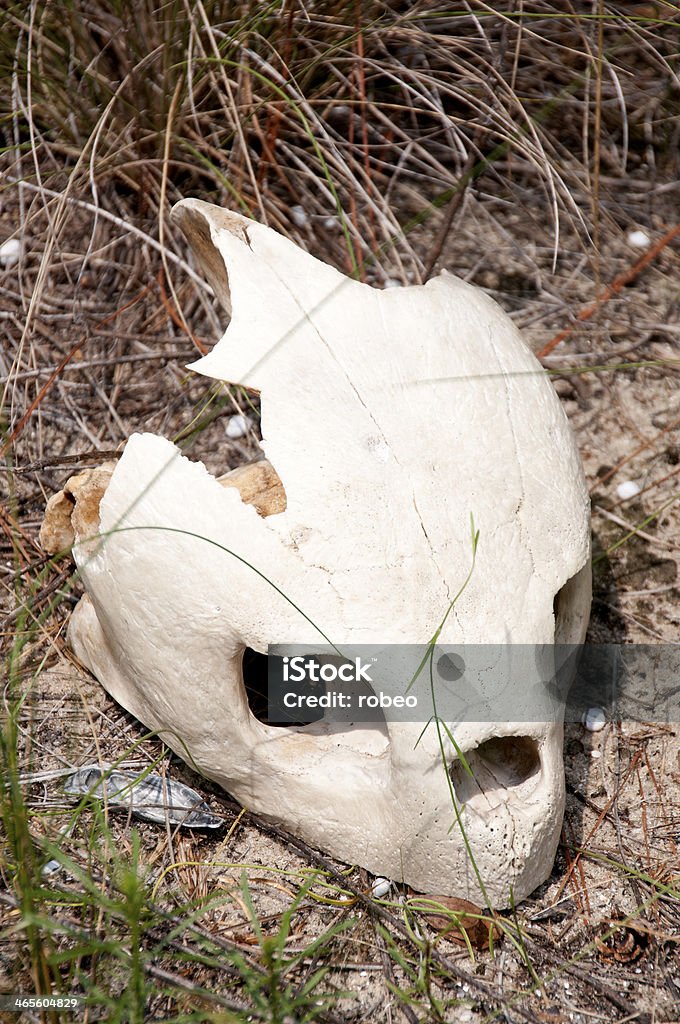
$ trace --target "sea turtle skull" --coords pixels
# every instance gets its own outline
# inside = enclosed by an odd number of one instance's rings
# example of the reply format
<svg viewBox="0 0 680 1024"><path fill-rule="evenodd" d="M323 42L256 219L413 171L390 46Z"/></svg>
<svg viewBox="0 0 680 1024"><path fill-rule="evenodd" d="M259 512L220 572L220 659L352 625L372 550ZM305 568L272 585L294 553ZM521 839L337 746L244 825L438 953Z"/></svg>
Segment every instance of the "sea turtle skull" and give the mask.
<svg viewBox="0 0 680 1024"><path fill-rule="evenodd" d="M262 224L190 198L173 211L218 299L232 316L225 337L192 369L261 392L263 449L286 495L267 517L160 436L132 435L100 501L100 538L78 531L74 551L87 593L73 614L69 637L76 653L115 698L182 756L251 809L337 857L427 891L480 898L479 882L453 815L447 770L462 808L462 820L487 896L500 905L523 898L549 875L559 834L564 800L561 722L460 723L453 744L445 733L444 762L435 732L404 722L349 728L322 723L283 729L258 721L249 707L243 680L243 651L266 652L271 643L428 644L470 569L470 515L480 533L475 568L438 637L442 644L576 644L583 638L590 602L589 504L580 461L563 411L547 379L509 318L485 293L445 272L423 285L382 291L348 279ZM462 772L456 747L465 754L477 780Z"/></svg>

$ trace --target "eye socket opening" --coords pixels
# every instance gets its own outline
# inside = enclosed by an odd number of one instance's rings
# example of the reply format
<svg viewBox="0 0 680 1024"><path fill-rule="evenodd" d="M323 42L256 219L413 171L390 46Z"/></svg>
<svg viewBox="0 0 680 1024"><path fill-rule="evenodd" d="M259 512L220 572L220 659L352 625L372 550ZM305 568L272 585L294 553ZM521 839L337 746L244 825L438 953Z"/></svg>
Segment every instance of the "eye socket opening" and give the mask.
<svg viewBox="0 0 680 1024"><path fill-rule="evenodd" d="M289 721L283 722L279 721L273 722L268 719L269 703L269 681L270 659L278 663L282 663L283 659L274 655L266 655L249 648L244 649L242 663L242 675L246 696L251 714L261 723L276 728L300 727L323 718L323 709L310 709L304 721L294 718Z"/></svg>
<svg viewBox="0 0 680 1024"><path fill-rule="evenodd" d="M384 711L371 703L361 705L362 695L371 700L377 700L372 686L363 680L337 684L320 682L311 684L314 697L328 695L332 698L340 692L349 694L350 706L331 703L332 711L306 704L303 713L296 714L295 708L284 708L281 701L289 684L282 686L284 658L271 654L267 655L246 647L242 656L242 677L245 694L250 712L257 721L271 728L304 730L310 734L336 735L341 743L375 755L387 746L389 738ZM290 683L290 689L295 695L304 694L309 684ZM344 660L322 655L321 662L335 662ZM275 718L268 717L273 708ZM270 671L273 688L270 692ZM310 652L311 658L320 658ZM363 709L357 713L358 705Z"/></svg>

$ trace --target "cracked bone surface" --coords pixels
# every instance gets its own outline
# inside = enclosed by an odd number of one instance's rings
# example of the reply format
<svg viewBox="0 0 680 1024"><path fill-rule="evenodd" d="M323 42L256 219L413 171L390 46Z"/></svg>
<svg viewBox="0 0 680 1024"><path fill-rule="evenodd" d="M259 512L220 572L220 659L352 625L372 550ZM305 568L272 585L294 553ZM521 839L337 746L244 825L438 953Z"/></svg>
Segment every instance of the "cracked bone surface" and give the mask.
<svg viewBox="0 0 680 1024"><path fill-rule="evenodd" d="M173 211L217 297L231 318L224 337L193 370L261 392L264 478L226 487L161 436L137 433L129 439L101 498L99 531L73 514L74 554L87 592L72 615L69 635L74 652L118 702L249 809L280 824L333 856L425 891L484 899L452 808L449 781L462 808L461 817L486 893L499 907L523 898L549 876L561 827L564 797L561 722L449 722L456 744L443 733L444 760L433 725L419 739L423 724L387 721L354 726L325 722L282 728L264 723L251 711L244 683L244 651L265 653L271 643L318 644L429 644L466 577L471 561L470 514L480 534L474 571L439 634L440 644L577 644L584 636L590 605L589 504L581 464L563 411L545 375L506 314L480 290L445 272L424 285L381 291L349 279L259 223L190 198ZM62 541L69 507L57 501ZM258 505L257 495L272 487L275 497ZM464 753L474 775L465 771L456 748Z"/></svg>

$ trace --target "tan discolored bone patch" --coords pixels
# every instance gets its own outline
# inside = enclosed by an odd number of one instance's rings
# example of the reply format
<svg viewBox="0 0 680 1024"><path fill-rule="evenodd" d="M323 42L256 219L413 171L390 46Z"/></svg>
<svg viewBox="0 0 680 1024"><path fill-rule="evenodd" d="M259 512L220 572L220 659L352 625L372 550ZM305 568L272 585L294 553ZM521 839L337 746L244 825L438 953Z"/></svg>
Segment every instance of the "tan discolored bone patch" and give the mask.
<svg viewBox="0 0 680 1024"><path fill-rule="evenodd" d="M81 541L98 534L100 524L99 513L101 500L110 482L116 463L107 462L94 469L86 470L70 478L62 490L53 495L48 501L39 536L41 546L48 554L53 555L69 550L77 539ZM217 479L224 488L234 488L238 490L244 503L252 505L261 517L265 517L286 511L286 495L276 471L267 460L261 460L237 468Z"/></svg>
<svg viewBox="0 0 680 1024"><path fill-rule="evenodd" d="M244 503L253 505L259 514L264 517L284 512L286 508L286 496L281 480L271 464L266 459L239 467L218 478L218 482L225 487L235 487L239 492Z"/></svg>
<svg viewBox="0 0 680 1024"><path fill-rule="evenodd" d="M99 467L86 470L69 478L63 489L49 499L39 536L40 544L47 553L53 555L71 548L76 538L83 539L97 535L99 528L99 506L115 468L115 462L106 462Z"/></svg>

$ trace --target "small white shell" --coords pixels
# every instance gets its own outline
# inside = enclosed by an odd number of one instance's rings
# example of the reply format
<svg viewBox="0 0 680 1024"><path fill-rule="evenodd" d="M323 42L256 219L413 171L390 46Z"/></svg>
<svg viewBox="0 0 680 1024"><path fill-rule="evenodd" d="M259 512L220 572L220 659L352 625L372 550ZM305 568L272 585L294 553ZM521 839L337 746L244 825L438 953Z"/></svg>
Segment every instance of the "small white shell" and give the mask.
<svg viewBox="0 0 680 1024"><path fill-rule="evenodd" d="M621 499L626 500L635 496L640 493L641 487L636 481L622 481L617 487L617 494Z"/></svg>
<svg viewBox="0 0 680 1024"><path fill-rule="evenodd" d="M19 261L21 254L21 242L17 239L10 238L0 245L0 267L9 268L14 265Z"/></svg>
<svg viewBox="0 0 680 1024"><path fill-rule="evenodd" d="M308 223L308 216L304 208L300 205L291 206L290 212L291 218L296 226L303 227Z"/></svg>
<svg viewBox="0 0 680 1024"><path fill-rule="evenodd" d="M628 233L627 239L628 244L634 247L641 248L647 247L652 243L650 238L643 230L633 230Z"/></svg>
<svg viewBox="0 0 680 1024"><path fill-rule="evenodd" d="M593 732L599 732L606 726L606 716L604 710L598 707L594 707L587 710L582 717L582 722L586 730Z"/></svg>
<svg viewBox="0 0 680 1024"><path fill-rule="evenodd" d="M389 879L382 877L378 877L374 882L371 889L372 896L377 899L386 897L392 888L392 883Z"/></svg>
<svg viewBox="0 0 680 1024"><path fill-rule="evenodd" d="M249 418L242 414L236 414L229 419L225 427L226 436L231 439L238 439L247 435L250 425Z"/></svg>

